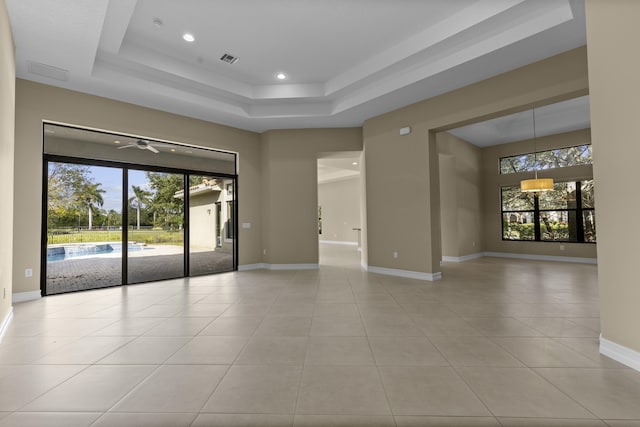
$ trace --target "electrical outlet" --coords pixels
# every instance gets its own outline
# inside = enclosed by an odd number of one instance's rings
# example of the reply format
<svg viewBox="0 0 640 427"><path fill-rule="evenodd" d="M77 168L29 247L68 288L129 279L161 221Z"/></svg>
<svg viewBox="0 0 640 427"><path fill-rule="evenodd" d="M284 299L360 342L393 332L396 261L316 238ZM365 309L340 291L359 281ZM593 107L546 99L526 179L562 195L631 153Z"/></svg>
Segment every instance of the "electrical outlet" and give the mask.
<svg viewBox="0 0 640 427"><path fill-rule="evenodd" d="M33 272L31 268L27 268L26 270L25 268L25 277L31 277L33 276Z"/></svg>
<svg viewBox="0 0 640 427"><path fill-rule="evenodd" d="M398 252L396 251L393 252L393 257L397 259L398 257Z"/></svg>
<svg viewBox="0 0 640 427"><path fill-rule="evenodd" d="M266 249L263 249L263 255L266 255L267 251Z"/></svg>
<svg viewBox="0 0 640 427"><path fill-rule="evenodd" d="M564 251L565 249L565 245L560 245L559 249L561 250L559 251Z"/></svg>

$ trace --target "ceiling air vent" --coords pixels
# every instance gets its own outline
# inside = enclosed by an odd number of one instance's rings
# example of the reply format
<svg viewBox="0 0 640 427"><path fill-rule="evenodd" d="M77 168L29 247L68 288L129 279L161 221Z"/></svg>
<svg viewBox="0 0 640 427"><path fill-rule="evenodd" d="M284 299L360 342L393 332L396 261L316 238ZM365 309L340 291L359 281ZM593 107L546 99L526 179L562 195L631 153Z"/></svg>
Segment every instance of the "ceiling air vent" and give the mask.
<svg viewBox="0 0 640 427"><path fill-rule="evenodd" d="M233 64L238 61L238 58L230 54L226 53L220 58L220 60L229 64Z"/></svg>
<svg viewBox="0 0 640 427"><path fill-rule="evenodd" d="M31 61L27 61L28 65L28 71L33 74L61 81L68 81L68 70L66 70L48 65L36 62Z"/></svg>

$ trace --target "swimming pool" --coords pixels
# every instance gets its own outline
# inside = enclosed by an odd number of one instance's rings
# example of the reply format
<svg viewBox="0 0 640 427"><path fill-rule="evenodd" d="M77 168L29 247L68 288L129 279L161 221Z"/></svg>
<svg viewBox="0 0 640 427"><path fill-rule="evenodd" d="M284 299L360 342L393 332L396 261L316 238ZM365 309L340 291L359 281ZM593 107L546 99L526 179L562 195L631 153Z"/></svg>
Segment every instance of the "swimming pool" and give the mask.
<svg viewBox="0 0 640 427"><path fill-rule="evenodd" d="M78 244L47 247L47 262L63 261L64 260L76 258L83 258L99 256L107 256L122 253L122 243L94 243L90 244ZM144 249L142 245L128 243L128 252L141 251Z"/></svg>

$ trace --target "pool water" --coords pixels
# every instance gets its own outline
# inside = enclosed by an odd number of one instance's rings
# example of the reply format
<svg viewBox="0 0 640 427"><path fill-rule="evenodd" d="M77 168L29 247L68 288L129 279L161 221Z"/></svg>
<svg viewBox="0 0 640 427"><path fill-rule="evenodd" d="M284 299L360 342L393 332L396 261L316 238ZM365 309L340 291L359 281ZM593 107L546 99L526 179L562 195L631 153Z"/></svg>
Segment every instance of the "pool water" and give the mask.
<svg viewBox="0 0 640 427"><path fill-rule="evenodd" d="M48 247L47 250L47 262L63 261L64 260L76 258L83 258L116 254L122 253L122 243L97 243L95 244L79 244L62 246ZM143 250L143 246L129 243L128 246L128 251L130 252Z"/></svg>

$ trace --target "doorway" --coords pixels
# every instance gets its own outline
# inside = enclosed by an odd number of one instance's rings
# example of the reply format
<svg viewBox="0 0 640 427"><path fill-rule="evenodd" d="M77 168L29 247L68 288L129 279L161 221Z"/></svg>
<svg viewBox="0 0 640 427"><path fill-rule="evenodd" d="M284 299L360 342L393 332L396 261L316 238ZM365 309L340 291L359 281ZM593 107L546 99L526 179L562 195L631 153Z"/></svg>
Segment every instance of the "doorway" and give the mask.
<svg viewBox="0 0 640 427"><path fill-rule="evenodd" d="M159 165L131 164L115 161L65 156L44 152L43 235L41 288L44 295L232 271L237 268L237 225L235 219L237 208L237 178L235 174L213 173ZM55 151L57 141L52 142L49 137L49 144L45 141L45 148ZM161 144L168 154L178 150L169 144Z"/></svg>

